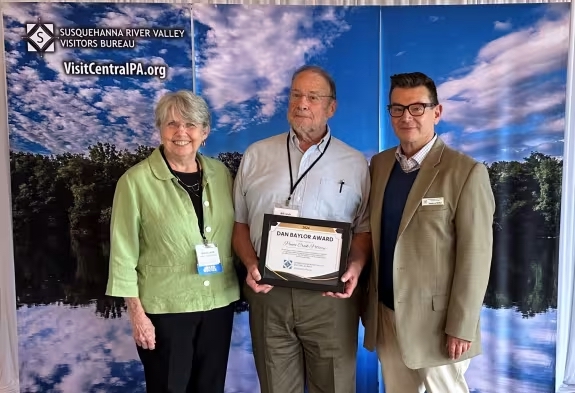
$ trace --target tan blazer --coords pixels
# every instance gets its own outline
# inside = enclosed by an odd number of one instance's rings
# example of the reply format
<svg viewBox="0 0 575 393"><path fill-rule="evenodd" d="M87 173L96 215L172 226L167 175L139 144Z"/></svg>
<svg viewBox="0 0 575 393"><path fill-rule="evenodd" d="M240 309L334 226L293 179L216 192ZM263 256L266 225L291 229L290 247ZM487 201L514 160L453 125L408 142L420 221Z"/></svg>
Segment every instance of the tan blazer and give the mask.
<svg viewBox="0 0 575 393"><path fill-rule="evenodd" d="M395 249L393 274L395 314L399 347L406 366L413 369L430 367L452 363L446 352L446 334L473 342L470 349L458 361L468 359L481 353L480 314L488 282L492 255L493 234L492 227L495 203L486 166L448 147L438 138L422 165L410 192L404 209ZM365 329L364 347L372 351L376 348L378 311L378 284L382 204L385 188L395 161L395 147L373 156L370 167L372 183L370 198L371 229L373 242L373 256L367 288L367 300L362 318ZM443 204L422 206L422 199L443 197Z"/></svg>

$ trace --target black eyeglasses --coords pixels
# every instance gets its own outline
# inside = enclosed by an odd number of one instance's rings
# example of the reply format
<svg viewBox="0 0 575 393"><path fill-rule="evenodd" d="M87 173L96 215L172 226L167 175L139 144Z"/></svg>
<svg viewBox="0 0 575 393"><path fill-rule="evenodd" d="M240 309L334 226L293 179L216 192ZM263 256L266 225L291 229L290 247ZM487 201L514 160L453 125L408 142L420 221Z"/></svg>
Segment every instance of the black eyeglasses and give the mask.
<svg viewBox="0 0 575 393"><path fill-rule="evenodd" d="M399 117L403 116L405 109L407 109L411 115L416 117L424 114L426 108L432 108L438 105L437 104L429 103L414 103L406 106L398 104L392 104L387 106L389 112L392 117Z"/></svg>

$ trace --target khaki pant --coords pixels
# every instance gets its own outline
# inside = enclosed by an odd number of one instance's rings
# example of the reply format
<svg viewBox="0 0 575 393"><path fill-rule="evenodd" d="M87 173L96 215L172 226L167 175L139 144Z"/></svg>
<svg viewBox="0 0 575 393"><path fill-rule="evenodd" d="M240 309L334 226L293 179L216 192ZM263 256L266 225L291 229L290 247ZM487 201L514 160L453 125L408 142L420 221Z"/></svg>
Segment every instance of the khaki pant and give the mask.
<svg viewBox="0 0 575 393"><path fill-rule="evenodd" d="M396 331L394 311L380 303L378 313L378 324L377 353L382 366L382 370L386 393L470 393L464 375L470 363L470 359L459 362L436 367L425 368L414 370L407 367L403 362L396 337Z"/></svg>
<svg viewBox="0 0 575 393"><path fill-rule="evenodd" d="M256 294L246 286L245 291L250 307L250 326L255 362L262 393L303 393L305 383L309 393L354 393L356 382L356 357L358 337L359 315L357 296L347 299L336 299L322 296L322 292L276 287L266 294Z"/></svg>

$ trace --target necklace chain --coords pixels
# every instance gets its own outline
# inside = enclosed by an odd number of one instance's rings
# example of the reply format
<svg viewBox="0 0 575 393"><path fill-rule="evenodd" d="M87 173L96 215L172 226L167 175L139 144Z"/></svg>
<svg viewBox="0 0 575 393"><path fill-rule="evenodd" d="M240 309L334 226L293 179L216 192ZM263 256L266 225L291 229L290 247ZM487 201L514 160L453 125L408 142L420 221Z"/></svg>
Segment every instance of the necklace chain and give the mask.
<svg viewBox="0 0 575 393"><path fill-rule="evenodd" d="M198 192L200 187L200 182L198 181L191 185L186 184L180 177L175 174L174 175L178 181L187 188L191 189L194 192Z"/></svg>
<svg viewBox="0 0 575 393"><path fill-rule="evenodd" d="M197 159L196 160L197 168L200 175L200 180L191 185L186 184L173 170L172 172L178 181L184 186L188 189L192 191L193 194L197 197L199 196L198 193L200 189L202 178L202 171L199 163Z"/></svg>

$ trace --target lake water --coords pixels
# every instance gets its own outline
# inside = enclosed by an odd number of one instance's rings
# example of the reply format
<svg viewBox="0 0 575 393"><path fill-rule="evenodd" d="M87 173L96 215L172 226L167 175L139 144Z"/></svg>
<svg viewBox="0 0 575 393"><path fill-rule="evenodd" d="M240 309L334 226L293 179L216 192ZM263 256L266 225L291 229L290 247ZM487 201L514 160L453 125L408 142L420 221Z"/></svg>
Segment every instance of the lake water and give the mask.
<svg viewBox="0 0 575 393"><path fill-rule="evenodd" d="M96 311L96 305L73 307L56 304L42 306L23 307L18 310L19 351L21 392L92 393L145 392L143 372L131 334L129 320L126 315L119 318L102 318ZM552 393L554 388L556 312L552 310L526 319L513 309L501 309L497 310L484 308L482 312L484 355L473 360L467 375L472 393ZM248 313L236 314L229 361L226 393L258 393L259 389L251 349L248 320ZM375 355L361 348L358 354L358 393L370 393L385 392L378 382L379 366ZM360 342L364 332L360 328Z"/></svg>

